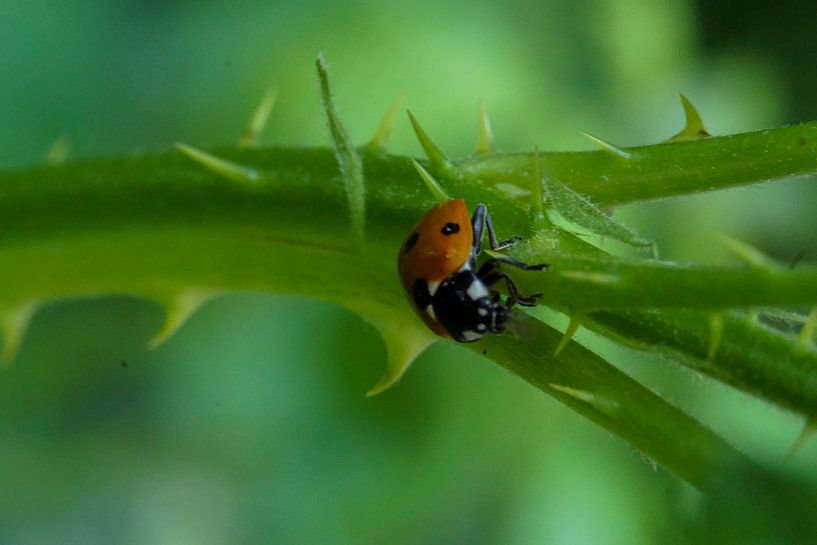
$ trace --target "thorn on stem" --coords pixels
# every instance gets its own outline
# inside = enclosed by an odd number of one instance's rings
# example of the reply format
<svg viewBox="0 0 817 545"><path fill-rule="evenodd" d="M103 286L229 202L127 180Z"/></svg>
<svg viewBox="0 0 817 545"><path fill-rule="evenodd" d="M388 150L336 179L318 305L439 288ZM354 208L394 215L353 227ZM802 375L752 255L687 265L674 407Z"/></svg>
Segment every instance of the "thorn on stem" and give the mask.
<svg viewBox="0 0 817 545"><path fill-rule="evenodd" d="M807 419L800 433L788 451L786 457L790 461L794 456L817 431L817 420L811 419Z"/></svg>
<svg viewBox="0 0 817 545"><path fill-rule="evenodd" d="M817 306L811 308L811 310L809 315L800 332L799 341L804 348L811 348L815 341L815 333L817 333Z"/></svg>
<svg viewBox="0 0 817 545"><path fill-rule="evenodd" d="M608 413L618 408L618 403L603 396L584 390L554 383L549 383L548 386L557 391L568 395L573 398L591 405L603 412Z"/></svg>
<svg viewBox="0 0 817 545"><path fill-rule="evenodd" d="M478 135L478 142L475 149L475 154L479 155L484 154L491 154L494 150L494 139L489 118L484 104L480 104L479 130Z"/></svg>
<svg viewBox="0 0 817 545"><path fill-rule="evenodd" d="M260 174L253 168L238 164L221 158L188 145L181 143L176 143L175 146L184 154L195 162L218 175L230 180L238 182L247 182L254 183L260 180Z"/></svg>
<svg viewBox="0 0 817 545"><path fill-rule="evenodd" d="M633 159L633 154L615 145L586 132L580 131L580 133L587 138L601 150L624 159Z"/></svg>
<svg viewBox="0 0 817 545"><path fill-rule="evenodd" d="M250 148L255 147L259 144L260 138L265 128L277 98L277 92L274 88L270 88L265 93L256 108L247 125L243 134L238 142L238 147L243 148Z"/></svg>
<svg viewBox="0 0 817 545"><path fill-rule="evenodd" d="M451 164L443 153L433 142L410 111L407 112L416 135L427 157L434 168L443 171L450 170Z"/></svg>
<svg viewBox="0 0 817 545"><path fill-rule="evenodd" d="M738 259L753 269L762 270L770 270L777 267L772 260L762 252L747 243L725 235L720 235L720 241L723 247L730 253Z"/></svg>
<svg viewBox="0 0 817 545"><path fill-rule="evenodd" d="M425 170L416 160L412 159L412 162L415 168L420 175L429 190L439 203L449 199L448 195L432 175Z"/></svg>
<svg viewBox="0 0 817 545"><path fill-rule="evenodd" d="M46 153L45 158L46 164L50 166L56 166L64 164L70 155L71 149L71 141L67 136L61 135L51 145Z"/></svg>
<svg viewBox="0 0 817 545"><path fill-rule="evenodd" d="M405 99L405 92L403 92L393 101L385 113L367 147L372 151L385 151L388 140L390 136L398 113L401 106Z"/></svg>
<svg viewBox="0 0 817 545"><path fill-rule="evenodd" d="M155 349L177 333L190 317L208 301L214 297L218 293L208 290L187 290L171 298L163 303L166 313L164 322L162 326L147 343L149 349Z"/></svg>
<svg viewBox="0 0 817 545"><path fill-rule="evenodd" d="M695 107L687 97L680 93L679 95L685 115L685 125L683 129L675 135L664 141L667 142L673 142L686 141L707 138L711 136L706 130L700 114Z"/></svg>
<svg viewBox="0 0 817 545"><path fill-rule="evenodd" d="M709 330L710 334L709 339L709 344L707 352L707 361L714 361L721 343L724 323L724 317L722 313L711 313L709 319Z"/></svg>
<svg viewBox="0 0 817 545"><path fill-rule="evenodd" d="M6 309L0 311L0 331L3 337L3 346L0 355L0 368L9 366L14 360L21 346L31 320L39 306L37 302L32 301L14 308Z"/></svg>
<svg viewBox="0 0 817 545"><path fill-rule="evenodd" d="M570 321L555 350L554 357L558 356L568 344L573 337L580 326L584 318L584 315L576 313L570 317Z"/></svg>
<svg viewBox="0 0 817 545"><path fill-rule="evenodd" d="M386 371L376 384L366 392L366 397L371 397L379 394L395 384L404 374L408 368L426 348L432 344L436 339L424 330L406 326L401 323L396 323L379 322L376 326L385 342L387 355Z"/></svg>

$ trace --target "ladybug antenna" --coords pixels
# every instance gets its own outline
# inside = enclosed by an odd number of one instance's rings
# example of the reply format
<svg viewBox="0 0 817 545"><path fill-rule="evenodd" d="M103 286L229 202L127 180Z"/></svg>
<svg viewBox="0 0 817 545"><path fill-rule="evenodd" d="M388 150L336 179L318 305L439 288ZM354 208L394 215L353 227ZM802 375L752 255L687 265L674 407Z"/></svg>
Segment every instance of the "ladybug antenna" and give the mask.
<svg viewBox="0 0 817 545"><path fill-rule="evenodd" d="M429 190L439 202L442 202L449 199L448 195L430 173L423 168L417 161L412 159L413 164L415 168L420 175Z"/></svg>

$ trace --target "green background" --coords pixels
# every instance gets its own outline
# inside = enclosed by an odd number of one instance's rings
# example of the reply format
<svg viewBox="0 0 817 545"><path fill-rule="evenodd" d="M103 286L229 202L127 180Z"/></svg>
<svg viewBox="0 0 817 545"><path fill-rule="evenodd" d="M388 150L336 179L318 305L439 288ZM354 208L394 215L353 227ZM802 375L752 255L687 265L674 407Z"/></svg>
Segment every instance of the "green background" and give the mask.
<svg viewBox="0 0 817 545"><path fill-rule="evenodd" d="M381 374L386 351L375 331L354 315L320 302L257 293L227 295L206 305L174 338L152 352L144 344L162 323L161 308L122 296L50 304L36 316L16 362L0 376L0 544L63 543L215 544L222 543L504 543L617 544L706 542L706 501L698 492L645 460L625 444L509 374L450 343L438 343L421 356L398 386L371 400L362 396ZM638 0L582 2L295 2L14 1L0 7L0 167L13 168L40 162L55 139L66 137L76 156L104 156L166 147L176 140L202 146L234 142L266 87L275 86L280 94L264 141L278 145L328 145L313 66L317 52L324 51L334 76L337 104L353 139L367 141L387 106L400 92L424 127L451 157L470 153L476 140L478 106L487 105L500 150L591 149L580 129L625 146L659 141L680 130L684 119L676 95L681 90L696 104L714 135L817 119L817 79L810 63L817 51L809 33L817 14L794 2L775 6ZM709 263L731 262L715 236L723 232L749 241L786 263L805 250L804 261L815 261L814 180L796 181L629 207L616 214L661 244L663 257ZM807 480L816 478L817 441L785 459L801 425L795 417L679 368L584 334L581 338L757 459ZM410 127L401 115L392 138L392 151L420 155Z"/></svg>

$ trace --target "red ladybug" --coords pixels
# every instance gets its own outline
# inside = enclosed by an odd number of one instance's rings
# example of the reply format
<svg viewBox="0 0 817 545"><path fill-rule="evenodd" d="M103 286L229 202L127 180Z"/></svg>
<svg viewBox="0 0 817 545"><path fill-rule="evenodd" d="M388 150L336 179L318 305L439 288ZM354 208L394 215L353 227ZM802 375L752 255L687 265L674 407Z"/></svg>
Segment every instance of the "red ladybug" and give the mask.
<svg viewBox="0 0 817 545"><path fill-rule="evenodd" d="M514 305L535 306L536 294L526 297L519 294L512 278L499 269L502 263L528 270L543 270L547 264L529 265L508 257L491 258L476 269L476 261L482 247L483 229L487 227L491 250L501 250L519 241L520 236L498 242L487 208L482 203L476 206L473 216L469 217L467 205L462 198L445 201L428 211L411 230L400 250L398 258L398 270L403 287L412 306L428 327L438 335L464 343L476 341L487 333L501 333L505 328ZM504 303L500 301L500 294L492 288L504 279L509 295Z"/></svg>

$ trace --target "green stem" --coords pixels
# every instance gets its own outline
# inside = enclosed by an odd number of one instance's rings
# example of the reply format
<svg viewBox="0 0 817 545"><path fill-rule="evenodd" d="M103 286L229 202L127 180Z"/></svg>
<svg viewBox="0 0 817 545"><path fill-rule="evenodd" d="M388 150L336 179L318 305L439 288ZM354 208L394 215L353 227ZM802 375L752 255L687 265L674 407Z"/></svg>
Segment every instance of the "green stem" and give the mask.
<svg viewBox="0 0 817 545"><path fill-rule="evenodd" d="M588 326L631 346L666 355L670 361L676 361L740 389L802 414L811 419L817 418L817 351L799 343L793 335L773 330L750 319L744 314L726 312L722 316L722 325L715 340L707 315L701 312L679 310L662 312L637 310L612 312L606 311L593 312L589 316Z"/></svg>
<svg viewBox="0 0 817 545"><path fill-rule="evenodd" d="M575 191L589 197L598 205L609 206L736 186L817 172L817 122L790 127L683 142L628 148L633 158L626 159L605 151L565 153L539 153L539 172L547 179L554 178L566 183ZM486 183L518 183L521 172L530 178L533 172L534 152L477 157L464 161L459 165L471 177Z"/></svg>
<svg viewBox="0 0 817 545"><path fill-rule="evenodd" d="M543 293L542 302L555 306L575 309L688 308L716 308L805 304L817 303L817 268L804 266L794 271L780 268L762 269L731 268L720 266L702 266L655 261L605 257L589 257L557 254L541 249L537 251L522 251L522 255L530 261L545 259L551 264L548 274L520 274L520 284L526 291Z"/></svg>
<svg viewBox="0 0 817 545"><path fill-rule="evenodd" d="M247 180L226 179L173 152L0 173L0 323L15 324L14 314L27 315L35 302L70 296L123 293L156 300L170 307L186 294L246 290L278 291L323 299L358 310L365 309L379 321L399 324L412 320L394 269L395 252L409 227L434 203L408 158L360 151L366 188L350 196L348 176L339 180L337 158L329 149L221 150L215 154L259 174ZM670 287L705 281L695 295L700 305L813 302L813 281L809 274L718 270L602 258L592 247L556 233L559 253L554 256L541 211L541 185L533 176L533 154L479 157L448 165L442 179L449 194L488 203L501 233L520 234L532 242L520 251L554 263L553 270L539 278L555 306L567 308L620 308L628 305L679 304L677 296L662 293ZM577 345L569 344L556 365L551 357L560 335L528 317L519 316L520 341L504 335L493 342L489 357L622 437L666 467L704 489L713 487L724 467L749 463L704 427ZM805 159L805 150L814 151L814 125L726 138L632 149L632 160L601 153L538 153L541 176L555 176L603 205L813 172L816 164ZM620 286L595 289L580 276L562 274L573 268L597 279L614 274L623 279ZM723 275L739 285L734 296L719 296ZM535 286L534 276L520 273L520 284ZM760 285L766 295L753 296ZM358 245L362 225L364 240Z"/></svg>
<svg viewBox="0 0 817 545"><path fill-rule="evenodd" d="M559 332L526 315L519 315L514 322L515 335L492 339L487 345L487 356L510 371L593 421L618 435L671 471L703 490L711 491L719 487L723 475L737 471L759 471L758 467L704 426L697 422L585 348L575 343L568 344L558 357L552 356L562 336ZM475 352L482 348L472 345Z"/></svg>

